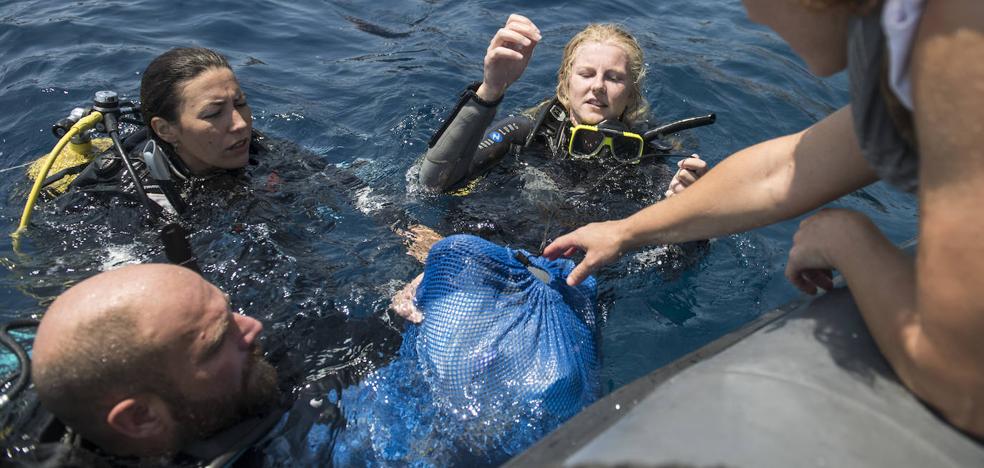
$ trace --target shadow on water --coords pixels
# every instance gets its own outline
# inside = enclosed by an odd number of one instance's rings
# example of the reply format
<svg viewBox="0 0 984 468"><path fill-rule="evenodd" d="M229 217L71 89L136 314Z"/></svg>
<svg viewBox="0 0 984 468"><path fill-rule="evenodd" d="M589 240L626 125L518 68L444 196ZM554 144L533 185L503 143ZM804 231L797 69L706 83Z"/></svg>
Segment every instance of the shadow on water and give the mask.
<svg viewBox="0 0 984 468"><path fill-rule="evenodd" d="M404 38L410 36L411 32L396 32L362 19L352 16L344 15L343 18L353 24L361 31L377 36L390 39Z"/></svg>

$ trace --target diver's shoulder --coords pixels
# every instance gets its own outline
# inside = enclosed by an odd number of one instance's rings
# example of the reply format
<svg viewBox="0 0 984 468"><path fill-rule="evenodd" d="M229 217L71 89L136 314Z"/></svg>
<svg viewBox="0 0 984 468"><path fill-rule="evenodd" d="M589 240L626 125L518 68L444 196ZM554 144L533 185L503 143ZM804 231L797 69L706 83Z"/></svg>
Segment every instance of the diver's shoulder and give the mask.
<svg viewBox="0 0 984 468"><path fill-rule="evenodd" d="M253 127L252 131L250 145L250 154L257 154L264 153L269 151L268 142L269 144L269 137L263 132Z"/></svg>

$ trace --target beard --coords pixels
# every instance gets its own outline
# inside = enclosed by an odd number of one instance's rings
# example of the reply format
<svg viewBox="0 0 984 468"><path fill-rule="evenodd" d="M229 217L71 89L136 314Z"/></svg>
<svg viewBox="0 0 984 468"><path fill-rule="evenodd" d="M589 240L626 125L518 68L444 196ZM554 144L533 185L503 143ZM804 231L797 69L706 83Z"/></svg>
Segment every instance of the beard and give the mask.
<svg viewBox="0 0 984 468"><path fill-rule="evenodd" d="M180 436L185 442L204 439L220 431L228 428L250 417L266 413L276 405L280 398L276 369L262 357L262 352L259 346L254 346L244 374L241 389L237 394L230 394L199 400L191 400L182 395L171 395L167 400L174 413L174 417L179 426Z"/></svg>

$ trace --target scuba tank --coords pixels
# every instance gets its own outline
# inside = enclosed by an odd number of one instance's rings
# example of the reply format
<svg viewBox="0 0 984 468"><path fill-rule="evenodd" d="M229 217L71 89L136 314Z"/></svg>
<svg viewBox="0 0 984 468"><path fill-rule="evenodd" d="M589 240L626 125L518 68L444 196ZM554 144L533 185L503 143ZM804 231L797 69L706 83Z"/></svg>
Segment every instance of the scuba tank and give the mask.
<svg viewBox="0 0 984 468"><path fill-rule="evenodd" d="M95 158L99 148L114 149L120 156L130 176L135 182L135 189L141 200L153 216L160 215L161 208L149 199L140 183L136 173L126 156L119 138L119 123L123 122L142 125L142 121L133 116L139 115L139 107L131 102L119 100L117 93L110 91L100 91L95 94L92 106L74 109L70 115L54 124L52 130L53 134L59 138L59 142L48 155L39 159L28 172L33 179L33 186L24 207L18 228L12 235L14 239L14 249L18 250L19 234L25 230L29 224L34 206L41 192L57 195L60 189L62 193L82 170ZM52 168L56 167L62 168L49 177ZM100 134L106 134L109 138L95 138ZM62 155L67 159L59 159Z"/></svg>
<svg viewBox="0 0 984 468"><path fill-rule="evenodd" d="M27 177L33 182L42 177L42 187L47 195L56 196L65 193L71 183L84 168L99 154L112 148L114 143L105 124L106 114L118 114L116 121L143 125L139 115L139 106L129 101L119 101L116 93L112 91L98 91L95 96L92 105L74 108L68 116L54 123L51 129L53 135L60 139L66 136L84 117L92 115L93 110L102 113L101 117L82 128L71 136L68 142L58 152L41 156L28 167ZM49 163L53 164L45 171L44 166Z"/></svg>
<svg viewBox="0 0 984 468"><path fill-rule="evenodd" d="M181 215L187 208L187 203L180 196L171 178L172 165L168 158L152 139L139 151L135 151L136 141L142 142L148 139L148 132L140 116L139 105L128 101L121 101L114 91L97 91L90 106L73 109L69 116L56 122L52 127L53 133L60 141L49 154L36 160L28 171L28 176L34 183L25 205L18 228L13 234L15 251L19 251L19 234L28 227L35 203L41 194L54 198L62 194L81 181L85 184L105 178L107 183L122 184L124 173L134 184L126 189L145 207L151 219L160 219L166 210ZM137 130L129 133L125 143L121 140L120 123L127 123L137 126Z"/></svg>
<svg viewBox="0 0 984 468"><path fill-rule="evenodd" d="M27 177L33 182L41 175L42 169L49 160L55 159L50 169L54 174L44 177L43 188L46 195L52 197L65 193L71 183L86 166L100 153L109 149L112 144L112 139L105 137L96 137L93 128L88 131L79 133L72 137L67 145L56 155L44 155L35 160L28 168ZM80 107L72 110L69 116L53 124L51 129L56 138L61 138L67 133L69 129L92 110Z"/></svg>

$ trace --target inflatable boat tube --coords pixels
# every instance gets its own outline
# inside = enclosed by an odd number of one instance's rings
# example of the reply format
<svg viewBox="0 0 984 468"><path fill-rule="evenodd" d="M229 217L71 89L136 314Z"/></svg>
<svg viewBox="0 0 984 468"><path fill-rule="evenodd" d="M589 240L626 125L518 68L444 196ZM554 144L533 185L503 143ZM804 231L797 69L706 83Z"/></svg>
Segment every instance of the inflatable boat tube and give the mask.
<svg viewBox="0 0 984 468"><path fill-rule="evenodd" d="M813 466L918 467L984 467L984 444L950 426L903 387L874 344L847 288L839 288L811 301L791 304L767 313L742 328L610 394L589 407L511 461L506 466L694 466L763 467Z"/></svg>

